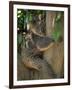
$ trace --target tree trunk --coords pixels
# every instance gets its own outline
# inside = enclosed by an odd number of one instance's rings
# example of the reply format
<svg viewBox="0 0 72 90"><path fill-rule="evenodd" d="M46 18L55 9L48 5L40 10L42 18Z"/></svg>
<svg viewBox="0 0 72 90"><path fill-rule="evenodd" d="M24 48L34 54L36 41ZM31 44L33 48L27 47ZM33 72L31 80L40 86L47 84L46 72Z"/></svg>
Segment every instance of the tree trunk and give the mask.
<svg viewBox="0 0 72 90"><path fill-rule="evenodd" d="M54 71L57 75L58 78L63 77L64 61L64 42L63 41L61 42L57 42L53 44L53 46L46 51L44 53L44 58L51 66ZM54 23L56 14L55 10L54 12L52 11L53 12L49 11L46 13L46 32L47 36L50 36L51 38L52 33L54 30ZM63 21L63 17L62 20L61 24L62 22L61 26L63 27L62 30L62 34L64 32Z"/></svg>
<svg viewBox="0 0 72 90"><path fill-rule="evenodd" d="M56 13L57 12L50 11L46 12L46 35L51 37L52 33L54 29L54 23L55 19Z"/></svg>

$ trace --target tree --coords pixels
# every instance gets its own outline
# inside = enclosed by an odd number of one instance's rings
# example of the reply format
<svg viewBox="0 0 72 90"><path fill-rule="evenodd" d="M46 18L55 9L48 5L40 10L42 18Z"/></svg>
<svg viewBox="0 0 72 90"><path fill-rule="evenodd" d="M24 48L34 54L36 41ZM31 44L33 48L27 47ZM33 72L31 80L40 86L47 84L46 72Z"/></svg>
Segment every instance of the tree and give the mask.
<svg viewBox="0 0 72 90"><path fill-rule="evenodd" d="M63 33L64 31L63 20L64 16L63 18L63 12L48 11L46 14L46 34L51 37L52 35L55 40L56 41L51 48L50 48L46 51L44 53L44 57L51 66L54 71L57 75L57 77L63 77L64 75L63 76L64 64L64 44L63 37L64 37Z"/></svg>

